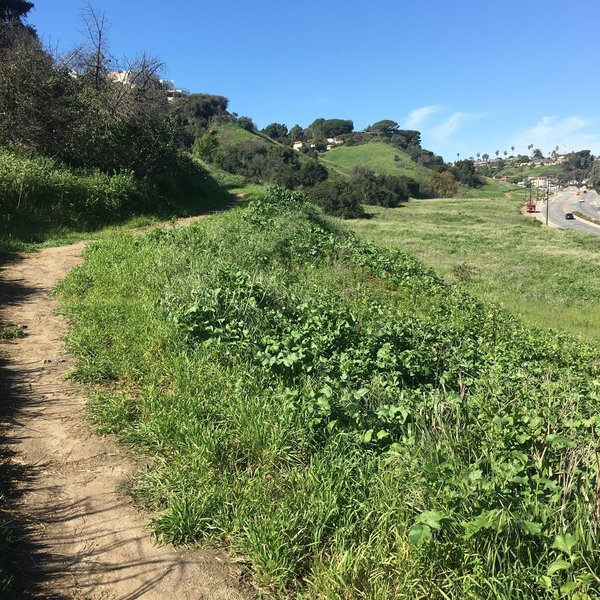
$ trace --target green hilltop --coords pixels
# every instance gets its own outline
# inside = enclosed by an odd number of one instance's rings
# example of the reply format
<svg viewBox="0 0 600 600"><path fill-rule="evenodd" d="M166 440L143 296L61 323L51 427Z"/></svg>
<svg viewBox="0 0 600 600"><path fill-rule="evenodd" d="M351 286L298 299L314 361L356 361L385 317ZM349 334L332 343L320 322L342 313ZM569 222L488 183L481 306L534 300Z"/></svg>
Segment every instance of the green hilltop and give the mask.
<svg viewBox="0 0 600 600"><path fill-rule="evenodd" d="M416 163L407 152L378 140L354 146L347 146L343 145L331 148L319 158L328 168L344 176L350 176L354 167L365 166L371 169L376 173L390 175L404 175L420 181L430 176L432 170Z"/></svg>

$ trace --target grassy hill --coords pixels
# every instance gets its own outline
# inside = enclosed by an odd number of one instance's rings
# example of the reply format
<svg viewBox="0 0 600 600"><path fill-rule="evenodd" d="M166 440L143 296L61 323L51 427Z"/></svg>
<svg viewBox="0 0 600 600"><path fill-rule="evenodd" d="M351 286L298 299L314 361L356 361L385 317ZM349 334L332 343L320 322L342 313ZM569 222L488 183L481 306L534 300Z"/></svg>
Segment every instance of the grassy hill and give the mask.
<svg viewBox="0 0 600 600"><path fill-rule="evenodd" d="M523 216L520 211L524 190L477 197L410 201L407 206L395 209L369 208L372 218L350 222L349 226L362 237L381 245L409 252L422 260L450 281L459 281L475 296L500 303L511 312L530 323L581 336L590 341L600 343L600 269L597 258L600 251L600 238L581 233L557 229L544 229L537 222ZM489 189L500 188L499 182L493 182Z"/></svg>
<svg viewBox="0 0 600 600"><path fill-rule="evenodd" d="M406 152L383 142L370 142L370 143L351 146L339 146L331 149L320 157L321 162L328 168L345 176L349 176L355 166L367 166L378 174L397 175L404 175L415 179L419 181L428 176L432 172L427 168L416 164Z"/></svg>
<svg viewBox="0 0 600 600"><path fill-rule="evenodd" d="M72 272L59 291L72 324L71 347L80 359L72 376L95 387L91 415L102 431L113 432L145 454L148 467L135 483L134 495L154 511L152 526L160 539L180 544L227 544L249 564L258 584L277 598L399 598L460 600L558 598L562 589L577 590L580 598L598 598L600 558L594 527L597 477L598 375L597 351L587 345L526 326L497 306L480 301L409 256L361 242L293 193L279 191L242 209L205 219L190 227L136 236L115 236L86 250L86 264ZM475 213L448 212L457 200L416 202L449 238L456 237L455 250L480 244L475 236L500 226ZM505 225L496 245L511 246ZM395 209L413 227L409 209ZM551 259L555 245L538 243ZM487 254L480 268L495 268ZM436 230L431 230L429 244L435 246Z"/></svg>
<svg viewBox="0 0 600 600"><path fill-rule="evenodd" d="M274 145L280 143L273 140L269 137L259 132L247 130L234 123L226 123L221 125L211 127L211 129L215 131L220 142L224 144L236 145L241 144L247 141L262 141Z"/></svg>

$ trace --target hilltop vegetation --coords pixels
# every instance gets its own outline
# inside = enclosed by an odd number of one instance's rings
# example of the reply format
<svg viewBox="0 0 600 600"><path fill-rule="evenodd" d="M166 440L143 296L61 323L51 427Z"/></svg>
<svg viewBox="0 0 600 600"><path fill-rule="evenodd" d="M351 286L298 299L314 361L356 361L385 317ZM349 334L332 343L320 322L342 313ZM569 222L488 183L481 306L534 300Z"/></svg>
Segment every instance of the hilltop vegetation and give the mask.
<svg viewBox="0 0 600 600"><path fill-rule="evenodd" d="M274 183L290 189L301 189L328 214L349 218L363 215L360 203L388 206L396 205L410 197L453 197L459 186L480 187L483 181L477 175L472 161L461 161L447 166L442 158L421 147L421 134L417 131L399 129L397 123L385 119L369 127L363 132L355 132L352 120L318 118L306 130L297 125L289 129L285 124L273 122L258 132L251 120L230 114L226 110L227 100L216 96L212 102L206 95L194 95L181 101L184 112L190 113L190 107L199 103L203 117L194 121L192 129L197 134L193 150L199 158L220 169L254 183ZM209 110L215 110L211 117L204 118Z"/></svg>
<svg viewBox="0 0 600 600"><path fill-rule="evenodd" d="M35 31L24 22L32 3L16 1L0 17L0 252L22 248L24 243L40 241L62 230L86 230L117 222L136 214L170 215L197 212L226 200L227 195L221 192L207 173L185 153L186 123L178 113L170 112L159 78L160 61L145 56L126 65L130 84L115 81L109 75L108 63L110 55L105 42L104 17L91 11L86 15L89 39L65 58L58 59L44 49Z"/></svg>
<svg viewBox="0 0 600 600"><path fill-rule="evenodd" d="M364 598L554 598L560 589L591 596L598 592L599 553L595 447L600 424L597 413L599 367L594 349L526 326L493 304L481 303L406 255L363 244L327 220L295 193L275 189L245 209L216 216L186 229L155 232L143 238L117 237L87 250L87 262L67 279L61 292L74 327L69 343L79 358L75 378L108 388L94 396L93 415L99 427L142 449L154 463L135 485L135 496L157 512L152 525L161 539L180 543L230 543L251 562L259 582L279 596Z"/></svg>

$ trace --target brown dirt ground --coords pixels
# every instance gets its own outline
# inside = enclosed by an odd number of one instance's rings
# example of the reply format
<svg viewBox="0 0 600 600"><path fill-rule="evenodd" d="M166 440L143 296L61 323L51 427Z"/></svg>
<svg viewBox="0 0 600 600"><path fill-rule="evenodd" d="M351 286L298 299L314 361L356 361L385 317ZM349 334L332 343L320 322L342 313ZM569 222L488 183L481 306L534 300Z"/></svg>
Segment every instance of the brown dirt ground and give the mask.
<svg viewBox="0 0 600 600"><path fill-rule="evenodd" d="M245 580L242 568L218 550L189 550L157 545L146 528L147 517L122 492L133 473L133 463L126 449L115 444L113 439L96 435L86 420L86 401L80 387L64 378L74 361L67 353L63 341L67 328L65 320L56 314L57 304L50 291L81 259L82 243L21 255L16 261L0 267L0 323L24 326L26 334L22 339L2 343L0 347L8 355L0 367L0 435L9 456L0 457L4 473L9 472L16 489L11 490L14 506L14 522L19 525L22 538L15 556L17 564L16 584L18 597L97 600L170 599L244 600L256 596Z"/></svg>

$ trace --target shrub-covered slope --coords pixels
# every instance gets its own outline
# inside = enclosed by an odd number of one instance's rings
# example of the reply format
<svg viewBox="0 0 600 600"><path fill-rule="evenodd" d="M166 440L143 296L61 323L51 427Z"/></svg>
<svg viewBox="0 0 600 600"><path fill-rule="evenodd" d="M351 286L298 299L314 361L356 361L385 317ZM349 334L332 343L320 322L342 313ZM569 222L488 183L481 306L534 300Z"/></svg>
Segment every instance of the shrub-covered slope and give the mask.
<svg viewBox="0 0 600 600"><path fill-rule="evenodd" d="M228 195L204 169L182 154L173 172L157 174L153 177L139 177L130 171L108 173L95 169L74 168L47 157L39 156L29 157L0 148L0 253L22 248L24 243L41 241L59 231L85 231L116 223L134 215L153 215L167 217L175 215L197 213L228 201Z"/></svg>
<svg viewBox="0 0 600 600"><path fill-rule="evenodd" d="M280 595L347 598L553 598L562 593L598 594L600 500L598 496L599 364L593 350L543 331L526 328L495 306L479 302L406 255L361 243L326 220L297 194L275 189L245 209L216 216L185 229L154 232L144 237L119 236L88 248L85 262L61 286L64 307L74 326L69 343L80 359L74 377L101 386L93 401L93 417L102 430L114 432L152 457L152 465L136 484L134 494L156 512L151 524L161 539L178 543L225 542L247 557L260 583Z"/></svg>

